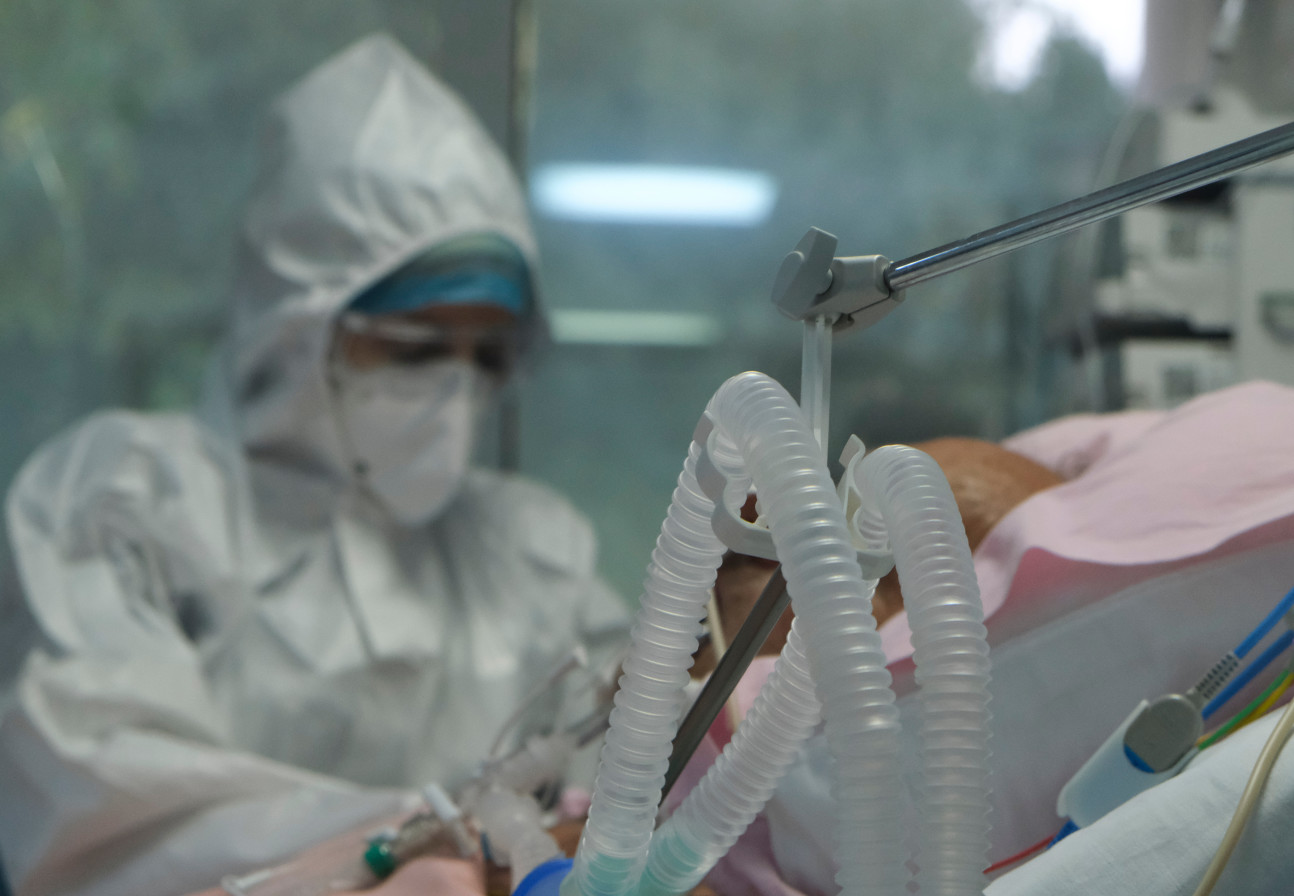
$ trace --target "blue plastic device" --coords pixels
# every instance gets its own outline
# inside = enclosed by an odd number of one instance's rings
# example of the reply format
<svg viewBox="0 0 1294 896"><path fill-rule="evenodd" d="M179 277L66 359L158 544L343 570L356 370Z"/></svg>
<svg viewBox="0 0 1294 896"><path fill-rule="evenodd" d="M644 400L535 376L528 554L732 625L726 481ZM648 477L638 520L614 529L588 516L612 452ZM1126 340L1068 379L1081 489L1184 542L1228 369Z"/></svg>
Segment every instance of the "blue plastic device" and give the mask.
<svg viewBox="0 0 1294 896"><path fill-rule="evenodd" d="M561 885L573 867L573 860L566 858L556 858L538 865L526 876L515 890L513 896L558 896Z"/></svg>

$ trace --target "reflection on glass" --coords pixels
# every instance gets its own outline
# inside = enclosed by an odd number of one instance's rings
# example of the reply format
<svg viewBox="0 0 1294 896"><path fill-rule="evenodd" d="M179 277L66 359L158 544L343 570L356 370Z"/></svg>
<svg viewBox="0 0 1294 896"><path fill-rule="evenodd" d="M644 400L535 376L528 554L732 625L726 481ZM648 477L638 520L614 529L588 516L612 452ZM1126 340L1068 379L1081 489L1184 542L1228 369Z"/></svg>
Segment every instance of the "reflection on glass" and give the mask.
<svg viewBox="0 0 1294 896"><path fill-rule="evenodd" d="M732 169L650 165L566 164L547 164L533 172L531 192L536 213L550 217L576 220L728 226L753 226L764 222L772 209L777 192L775 182L765 173Z"/></svg>

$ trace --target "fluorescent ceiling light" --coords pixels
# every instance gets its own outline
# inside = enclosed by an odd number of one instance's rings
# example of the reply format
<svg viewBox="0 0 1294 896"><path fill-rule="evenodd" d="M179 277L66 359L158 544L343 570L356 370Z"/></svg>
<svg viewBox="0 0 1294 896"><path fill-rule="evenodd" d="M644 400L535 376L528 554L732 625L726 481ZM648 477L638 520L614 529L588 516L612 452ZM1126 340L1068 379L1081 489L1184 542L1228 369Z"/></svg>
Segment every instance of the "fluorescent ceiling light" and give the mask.
<svg viewBox="0 0 1294 896"><path fill-rule="evenodd" d="M541 166L532 175L532 200L537 210L548 217L574 220L695 225L752 226L767 220L776 198L777 186L770 176L762 172L736 169L669 166L561 163Z"/></svg>
<svg viewBox="0 0 1294 896"><path fill-rule="evenodd" d="M549 312L550 329L555 342L569 344L669 347L702 347L717 343L722 335L719 319L710 315L684 312L644 312L577 309L557 309Z"/></svg>

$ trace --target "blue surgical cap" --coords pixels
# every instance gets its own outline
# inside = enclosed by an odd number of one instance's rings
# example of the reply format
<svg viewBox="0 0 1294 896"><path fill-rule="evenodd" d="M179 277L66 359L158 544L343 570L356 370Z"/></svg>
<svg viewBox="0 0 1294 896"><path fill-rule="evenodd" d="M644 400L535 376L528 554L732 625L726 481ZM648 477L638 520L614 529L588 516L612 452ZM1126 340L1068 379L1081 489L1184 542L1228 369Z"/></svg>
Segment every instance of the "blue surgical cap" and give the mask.
<svg viewBox="0 0 1294 896"><path fill-rule="evenodd" d="M371 314L381 314L413 310L438 304L496 304L521 317L528 315L533 305L530 266L513 243L495 234L485 233L459 237L437 245L364 290L349 303L348 310Z"/></svg>

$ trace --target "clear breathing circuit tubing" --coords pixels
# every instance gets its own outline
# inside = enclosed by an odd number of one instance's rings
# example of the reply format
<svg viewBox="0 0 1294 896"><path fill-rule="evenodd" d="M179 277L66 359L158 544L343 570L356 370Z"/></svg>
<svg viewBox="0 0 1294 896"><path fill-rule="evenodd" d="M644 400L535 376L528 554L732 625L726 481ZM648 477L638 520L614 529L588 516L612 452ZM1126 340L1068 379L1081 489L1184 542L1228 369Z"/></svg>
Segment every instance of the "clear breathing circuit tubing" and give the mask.
<svg viewBox="0 0 1294 896"><path fill-rule="evenodd" d="M726 501L738 508L753 478L797 614L791 637L772 677L726 752L654 839L656 806L677 721L677 703L723 546L710 530L711 505L696 481L701 446L693 442L648 571L646 590L603 752L593 802L574 868L562 887L563 896L632 896L683 892L700 880L758 812L801 743L817 725L819 696L837 776L836 859L843 893L907 895L898 712L869 600L875 583L862 577L840 503L801 410L780 385L760 373L744 373L724 383L706 410L716 427L711 460L729 475ZM918 797L923 830L931 834L918 878L923 893L980 894L987 851L987 657L980 605L964 533L945 480L911 486L912 468L879 451L854 467L873 501L860 520L874 537L892 544L910 603L922 696L925 780ZM908 501L914 506L896 511L891 505Z"/></svg>

